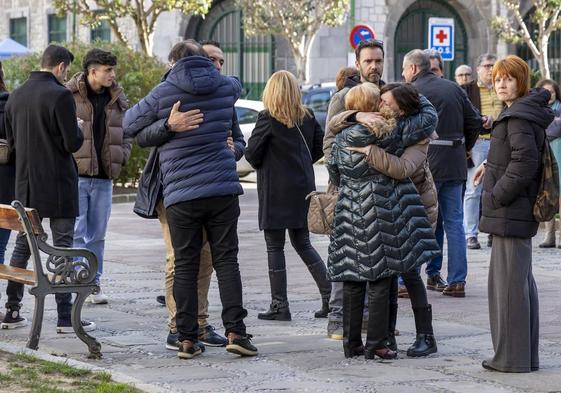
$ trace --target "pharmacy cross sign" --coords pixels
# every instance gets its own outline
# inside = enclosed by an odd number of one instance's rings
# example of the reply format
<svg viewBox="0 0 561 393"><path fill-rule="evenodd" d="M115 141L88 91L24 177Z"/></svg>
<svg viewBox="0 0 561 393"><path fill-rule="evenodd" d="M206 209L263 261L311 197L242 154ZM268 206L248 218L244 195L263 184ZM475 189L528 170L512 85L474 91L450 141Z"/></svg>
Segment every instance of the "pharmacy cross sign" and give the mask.
<svg viewBox="0 0 561 393"><path fill-rule="evenodd" d="M450 18L429 18L428 25L429 36L428 39L430 49L434 49L440 52L444 61L449 61L454 60L454 19Z"/></svg>

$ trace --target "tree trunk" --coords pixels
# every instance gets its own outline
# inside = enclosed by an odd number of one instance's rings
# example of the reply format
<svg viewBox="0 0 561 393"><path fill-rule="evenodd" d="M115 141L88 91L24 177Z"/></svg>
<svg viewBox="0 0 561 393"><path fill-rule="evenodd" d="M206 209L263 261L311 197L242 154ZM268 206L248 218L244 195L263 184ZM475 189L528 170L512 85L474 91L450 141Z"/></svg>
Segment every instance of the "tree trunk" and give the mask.
<svg viewBox="0 0 561 393"><path fill-rule="evenodd" d="M540 49L540 57L538 58L538 62L540 67L541 77L543 79L550 79L550 70L548 62L548 39L543 39L543 42L541 42Z"/></svg>

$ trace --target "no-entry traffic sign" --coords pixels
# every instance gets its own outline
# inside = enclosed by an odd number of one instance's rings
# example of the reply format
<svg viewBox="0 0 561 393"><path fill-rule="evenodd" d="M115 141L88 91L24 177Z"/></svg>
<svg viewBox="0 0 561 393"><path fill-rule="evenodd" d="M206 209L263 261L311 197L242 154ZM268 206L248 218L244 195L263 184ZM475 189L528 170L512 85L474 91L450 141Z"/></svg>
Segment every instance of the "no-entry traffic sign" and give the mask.
<svg viewBox="0 0 561 393"><path fill-rule="evenodd" d="M362 41L371 40L375 38L375 34L373 28L367 25L355 25L351 31L349 36L350 44L354 50L358 44Z"/></svg>

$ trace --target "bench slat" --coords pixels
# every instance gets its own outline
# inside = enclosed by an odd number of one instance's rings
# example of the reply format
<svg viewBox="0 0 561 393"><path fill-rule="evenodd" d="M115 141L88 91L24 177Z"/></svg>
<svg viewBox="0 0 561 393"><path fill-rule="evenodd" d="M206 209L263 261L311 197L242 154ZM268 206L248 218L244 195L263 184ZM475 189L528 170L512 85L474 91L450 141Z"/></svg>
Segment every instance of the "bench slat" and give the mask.
<svg viewBox="0 0 561 393"><path fill-rule="evenodd" d="M34 271L20 268L3 265L0 265L0 279L8 280L20 283L27 285L35 285L35 275Z"/></svg>
<svg viewBox="0 0 561 393"><path fill-rule="evenodd" d="M24 232L23 226L19 219L17 211L10 205L0 204L0 228L8 229L20 232ZM35 209L25 208L26 214L30 221L35 235L39 235L44 233L38 213Z"/></svg>

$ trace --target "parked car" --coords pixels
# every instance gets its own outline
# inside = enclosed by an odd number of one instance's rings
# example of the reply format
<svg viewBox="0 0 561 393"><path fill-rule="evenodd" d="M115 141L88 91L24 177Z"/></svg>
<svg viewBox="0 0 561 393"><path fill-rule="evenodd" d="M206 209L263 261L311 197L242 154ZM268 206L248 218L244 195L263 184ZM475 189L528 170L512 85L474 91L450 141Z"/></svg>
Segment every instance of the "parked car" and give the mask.
<svg viewBox="0 0 561 393"><path fill-rule="evenodd" d="M324 131L325 131L326 118L330 99L336 91L334 83L327 83L319 85L313 85L302 92L302 103L313 111L318 122Z"/></svg>
<svg viewBox="0 0 561 393"><path fill-rule="evenodd" d="M243 133L246 143L251 135L258 117L258 113L264 109L263 103L259 101L239 99L235 104L235 108L242 133ZM237 163L237 172L240 177L246 176L254 170L243 156Z"/></svg>

